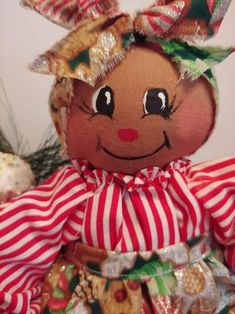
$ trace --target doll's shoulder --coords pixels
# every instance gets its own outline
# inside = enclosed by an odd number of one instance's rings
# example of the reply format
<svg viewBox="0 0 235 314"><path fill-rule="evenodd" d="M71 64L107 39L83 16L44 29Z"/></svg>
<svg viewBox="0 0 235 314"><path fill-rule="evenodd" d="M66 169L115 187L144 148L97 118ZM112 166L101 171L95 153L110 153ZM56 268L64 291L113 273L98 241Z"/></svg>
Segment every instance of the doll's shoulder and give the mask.
<svg viewBox="0 0 235 314"><path fill-rule="evenodd" d="M229 157L216 160L209 161L203 162L193 165L188 168L187 174L187 178L188 186L192 193L196 193L198 197L203 197L207 196L207 199L209 199L213 196L217 196L221 193L226 194L225 190L235 189L235 157Z"/></svg>
<svg viewBox="0 0 235 314"><path fill-rule="evenodd" d="M235 157L228 157L226 158L222 158L220 159L207 161L198 163L194 165L190 165L188 169L188 177L196 180L200 178L202 179L203 177L206 179L212 178L216 179L221 179L227 177L234 177L235 179Z"/></svg>

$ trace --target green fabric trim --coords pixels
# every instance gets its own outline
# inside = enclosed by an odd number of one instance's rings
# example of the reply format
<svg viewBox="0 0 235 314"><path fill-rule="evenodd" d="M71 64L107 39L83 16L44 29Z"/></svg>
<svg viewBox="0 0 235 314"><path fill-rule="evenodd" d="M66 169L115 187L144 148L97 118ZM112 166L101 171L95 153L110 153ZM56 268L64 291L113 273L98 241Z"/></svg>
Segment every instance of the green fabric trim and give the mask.
<svg viewBox="0 0 235 314"><path fill-rule="evenodd" d="M160 39L156 39L156 42L160 44L164 53L168 55L179 65L181 70L189 76L195 79L206 73L211 77L211 72L206 71L213 69L213 67L223 61L233 52L233 48L208 47L202 47L191 45L186 42L182 42L175 40L168 41Z"/></svg>
<svg viewBox="0 0 235 314"><path fill-rule="evenodd" d="M68 61L68 63L72 70L75 70L78 65L82 63L84 63L88 65L89 66L90 66L89 49L85 49L87 50L82 51L79 55L72 59Z"/></svg>
<svg viewBox="0 0 235 314"><path fill-rule="evenodd" d="M50 103L50 108L53 113L57 113L59 111L57 107L52 103Z"/></svg>
<svg viewBox="0 0 235 314"><path fill-rule="evenodd" d="M78 275L75 275L71 280L69 283L69 290L72 294L73 293L76 287L79 283L80 281L80 279Z"/></svg>
<svg viewBox="0 0 235 314"><path fill-rule="evenodd" d="M223 1L224 0L217 0L215 6L216 11L220 6Z"/></svg>
<svg viewBox="0 0 235 314"><path fill-rule="evenodd" d="M219 99L218 88L217 82L214 73L214 67L218 64L224 61L230 54L234 52L234 48L208 47L201 47L196 45L190 44L186 41L172 40L168 40L157 38L158 37L152 38L145 38L144 41L155 44L161 47L162 52L172 59L171 60L177 64L179 71L181 79L188 77L194 80L202 76L210 83L213 88L214 92L214 97L217 104Z"/></svg>
<svg viewBox="0 0 235 314"><path fill-rule="evenodd" d="M122 34L122 41L123 49L124 47L127 51L129 48L132 40L131 39L133 35L133 33L132 32L128 33Z"/></svg>
<svg viewBox="0 0 235 314"><path fill-rule="evenodd" d="M218 101L218 90L216 78L214 74L214 67L218 64L225 60L232 52L234 52L233 48L207 47L202 47L190 44L189 43L176 40L167 41L163 39L156 38L152 39L146 39L150 42L161 45L162 52L171 58L178 66L181 78L190 77L193 81L201 76L205 77L212 86L214 90L214 96L217 103Z"/></svg>
<svg viewBox="0 0 235 314"><path fill-rule="evenodd" d="M228 308L230 307L225 306L227 307L223 308L220 312L217 313L220 314L228 314L230 309Z"/></svg>
<svg viewBox="0 0 235 314"><path fill-rule="evenodd" d="M92 314L103 314L103 313L102 309L98 300L97 300L94 302L89 304L92 312Z"/></svg>
<svg viewBox="0 0 235 314"><path fill-rule="evenodd" d="M211 13L210 13L208 8L207 1L205 0L193 0L191 4L191 6L187 15L187 18L200 19L202 19L206 21L207 22L209 22L211 18Z"/></svg>

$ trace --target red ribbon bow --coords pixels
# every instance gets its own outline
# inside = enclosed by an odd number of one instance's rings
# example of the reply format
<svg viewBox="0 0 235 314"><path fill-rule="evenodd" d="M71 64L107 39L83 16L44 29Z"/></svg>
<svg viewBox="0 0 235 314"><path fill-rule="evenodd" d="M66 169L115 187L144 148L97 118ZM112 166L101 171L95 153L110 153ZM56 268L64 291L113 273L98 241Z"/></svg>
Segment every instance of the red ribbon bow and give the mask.
<svg viewBox="0 0 235 314"><path fill-rule="evenodd" d="M212 36L217 32L227 10L232 0L157 0L148 8L139 12L134 21L135 29L143 34L165 38L177 38L190 40L201 39L205 39ZM48 19L66 28L71 29L79 25L84 20L88 18L96 19L101 15L111 16L118 13L117 0L22 0L23 4L30 7Z"/></svg>

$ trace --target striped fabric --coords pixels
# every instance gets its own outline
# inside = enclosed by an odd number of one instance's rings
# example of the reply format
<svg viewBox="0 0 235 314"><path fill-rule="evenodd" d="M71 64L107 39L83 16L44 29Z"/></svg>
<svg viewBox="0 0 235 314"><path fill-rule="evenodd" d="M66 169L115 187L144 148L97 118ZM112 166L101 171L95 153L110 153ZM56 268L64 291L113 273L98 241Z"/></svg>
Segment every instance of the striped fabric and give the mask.
<svg viewBox="0 0 235 314"><path fill-rule="evenodd" d="M53 22L68 29L72 29L78 24L81 19L81 16L78 7L77 0L22 0L22 5L29 7L48 19Z"/></svg>
<svg viewBox="0 0 235 314"><path fill-rule="evenodd" d="M117 9L117 0L102 0L104 1L96 0L22 0L22 5L29 7L37 12L46 18L55 23L68 29L72 29L78 25L80 21L86 18L96 18L99 16L104 14L111 15L115 13Z"/></svg>
<svg viewBox="0 0 235 314"><path fill-rule="evenodd" d="M42 278L56 257L62 245L70 242L79 238L85 243L92 246L119 251L144 250L151 250L175 244L192 238L213 228L216 239L225 246L225 256L229 265L235 270L235 158L189 166L189 161L175 161L171 163L163 170L157 167L149 168L141 171L134 177L127 175L111 174L99 169L93 169L85 162L73 161L73 166L65 166L49 178L44 184L17 198L10 205L0 207L0 313L39 313L41 285Z"/></svg>

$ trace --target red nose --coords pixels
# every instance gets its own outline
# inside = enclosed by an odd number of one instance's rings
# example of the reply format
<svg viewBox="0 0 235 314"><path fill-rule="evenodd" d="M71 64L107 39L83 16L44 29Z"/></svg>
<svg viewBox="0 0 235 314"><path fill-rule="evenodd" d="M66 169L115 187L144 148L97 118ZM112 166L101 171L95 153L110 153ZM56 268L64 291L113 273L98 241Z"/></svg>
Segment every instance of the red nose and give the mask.
<svg viewBox="0 0 235 314"><path fill-rule="evenodd" d="M128 142L132 142L138 139L139 135L137 131L133 129L119 129L117 132L117 134L120 140Z"/></svg>

